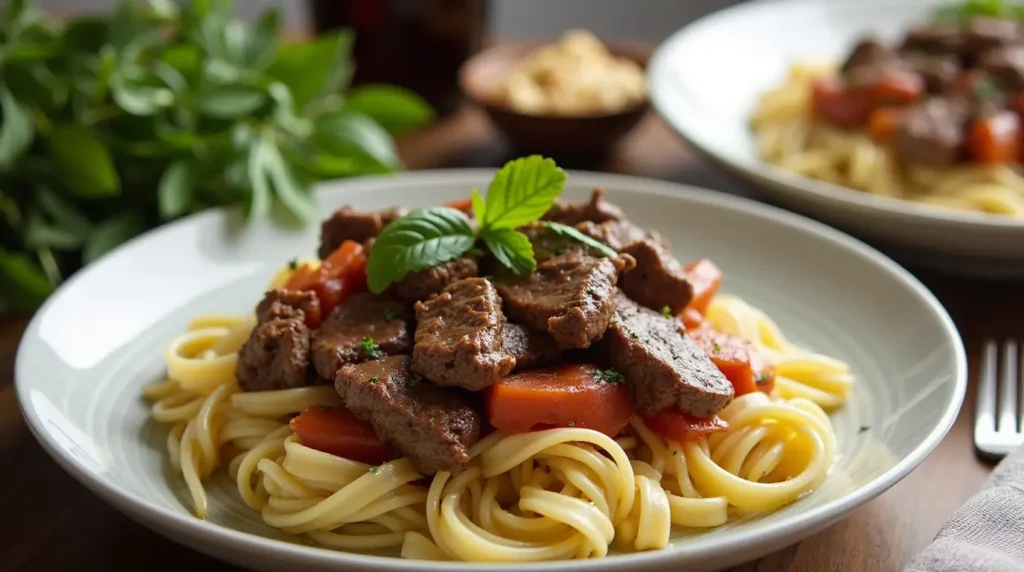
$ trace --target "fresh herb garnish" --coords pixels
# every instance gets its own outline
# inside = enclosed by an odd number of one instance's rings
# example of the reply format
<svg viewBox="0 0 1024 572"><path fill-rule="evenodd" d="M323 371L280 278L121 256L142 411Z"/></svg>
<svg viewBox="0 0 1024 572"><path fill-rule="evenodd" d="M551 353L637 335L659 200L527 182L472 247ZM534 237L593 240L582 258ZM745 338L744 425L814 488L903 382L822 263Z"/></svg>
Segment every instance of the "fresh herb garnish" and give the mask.
<svg viewBox="0 0 1024 572"><path fill-rule="evenodd" d="M381 353L378 345L371 337L364 337L361 341L361 348L364 355L369 359L377 359L381 357Z"/></svg>
<svg viewBox="0 0 1024 572"><path fill-rule="evenodd" d="M587 235L573 227L556 222L544 221L542 224L547 230L558 236L571 239L581 243L597 251L604 256L609 257L613 257L617 255L616 251L605 244Z"/></svg>
<svg viewBox="0 0 1024 572"><path fill-rule="evenodd" d="M1024 20L1024 7L1011 4L1002 0L969 0L959 3L941 7L934 13L933 19L937 21L965 21L975 17L1015 18Z"/></svg>
<svg viewBox="0 0 1024 572"><path fill-rule="evenodd" d="M759 385L764 384L770 381L771 377L771 373L767 371L763 371L757 375L755 384Z"/></svg>
<svg viewBox="0 0 1024 572"><path fill-rule="evenodd" d="M712 347L714 353L719 353L722 349L719 343L715 342Z"/></svg>
<svg viewBox="0 0 1024 572"><path fill-rule="evenodd" d="M372 384L375 384L379 382L379 377L375 376L373 376L369 378L369 382Z"/></svg>
<svg viewBox="0 0 1024 572"><path fill-rule="evenodd" d="M289 261L288 265L289 269L293 271L297 270L298 266L298 260L297 258L293 258Z"/></svg>
<svg viewBox="0 0 1024 572"><path fill-rule="evenodd" d="M479 235L475 234L466 215L461 211L447 207L434 207L416 210L390 223L377 238L367 265L368 284L371 292L380 293L390 284L402 279L406 274L439 265L464 255L480 242L504 266L518 275L530 274L536 266L533 248L527 237L515 229L539 219L548 211L564 187L566 175L552 160L534 155L509 161L496 173L488 188L486 200L475 187L471 192L474 216L479 225Z"/></svg>
<svg viewBox="0 0 1024 572"><path fill-rule="evenodd" d="M369 472L372 474L376 474L378 471L378 467L374 466L372 466L369 468Z"/></svg>
<svg viewBox="0 0 1024 572"><path fill-rule="evenodd" d="M858 433L863 433L869 430L870 430L871 427L868 425L861 425L858 431Z"/></svg>
<svg viewBox="0 0 1024 572"><path fill-rule="evenodd" d="M671 315L671 309L668 305L664 305L660 310L661 315L664 317L670 317Z"/></svg>
<svg viewBox="0 0 1024 572"><path fill-rule="evenodd" d="M624 376L620 373L612 369L605 370L599 370L595 371L594 376L595 380L612 385L626 382Z"/></svg>

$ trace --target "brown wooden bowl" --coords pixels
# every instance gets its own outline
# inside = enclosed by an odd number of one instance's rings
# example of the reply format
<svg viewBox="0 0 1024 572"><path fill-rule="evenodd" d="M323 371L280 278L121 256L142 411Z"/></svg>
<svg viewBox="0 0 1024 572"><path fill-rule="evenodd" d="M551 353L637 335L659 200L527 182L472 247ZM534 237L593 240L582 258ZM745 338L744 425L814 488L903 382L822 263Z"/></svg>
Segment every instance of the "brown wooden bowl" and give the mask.
<svg viewBox="0 0 1024 572"><path fill-rule="evenodd" d="M496 88L517 63L533 50L549 42L504 43L478 53L462 65L459 75L460 86L466 97L483 108L491 120L519 150L558 156L596 155L606 153L625 135L635 127L650 106L647 101L617 112L586 115L536 115L517 112L497 100ZM607 49L613 55L633 60L646 70L651 51L648 45L624 42L605 42Z"/></svg>

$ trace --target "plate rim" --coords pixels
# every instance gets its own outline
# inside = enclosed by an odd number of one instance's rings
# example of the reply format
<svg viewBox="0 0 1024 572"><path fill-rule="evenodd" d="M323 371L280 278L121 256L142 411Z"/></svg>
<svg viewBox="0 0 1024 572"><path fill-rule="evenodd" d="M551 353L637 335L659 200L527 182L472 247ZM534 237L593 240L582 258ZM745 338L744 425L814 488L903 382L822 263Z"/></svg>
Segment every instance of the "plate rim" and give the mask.
<svg viewBox="0 0 1024 572"><path fill-rule="evenodd" d="M732 154L716 152L688 121L676 121L669 109L673 107L668 89L672 56L688 38L689 33L712 22L729 19L739 13L770 8L774 5L801 6L826 6L831 10L855 7L863 9L872 5L898 4L925 7L941 4L939 0L753 0L725 8L705 15L688 23L671 34L656 48L648 66L647 83L652 107L660 118L679 136L704 154L740 176L757 182L763 191L765 187L776 186L775 192L791 196L844 203L847 207L867 211L870 216L880 220L884 217L897 217L909 218L908 223L953 226L958 230L983 230L995 232L1024 232L1024 221L986 213L948 209L886 196L865 193L852 188L791 173L764 161L758 157L750 166Z"/></svg>
<svg viewBox="0 0 1024 572"><path fill-rule="evenodd" d="M868 260L924 301L929 312L942 326L943 336L953 345L953 394L934 427L905 458L852 492L801 513L746 540L746 544L735 541L686 552L695 559L707 559L745 547L775 545L790 536L806 537L809 533L838 520L902 480L934 451L953 425L962 406L969 378L964 343L951 317L931 291L913 275L884 254L860 240L813 219L774 206L700 187L635 176L568 170L569 178L576 185L587 187L607 187L633 194L650 194L720 207L749 216L772 219L796 231L808 233ZM231 216L236 209L222 207L195 213L139 235L72 276L37 311L26 328L15 356L14 386L19 407L33 436L64 471L118 510L169 539L222 560L232 560L235 553L260 551L300 563L359 566L369 570L434 570L436 563L334 550L320 546L294 543L249 533L194 517L186 508L176 511L159 505L140 495L123 491L62 450L37 416L28 396L34 385L23 376L26 367L23 348L34 342L41 318L55 301L86 275L103 271L104 261L140 242L182 226L200 224L205 219ZM364 193L378 187L394 185L478 184L494 175L494 169L437 169L328 181L316 187L318 196ZM563 571L614 571L622 566L667 565L684 552L671 546L661 550L612 555L600 560L579 560L522 564L506 563L445 562L445 568L505 571L542 568ZM204 546L217 546L212 553L198 547L200 538Z"/></svg>

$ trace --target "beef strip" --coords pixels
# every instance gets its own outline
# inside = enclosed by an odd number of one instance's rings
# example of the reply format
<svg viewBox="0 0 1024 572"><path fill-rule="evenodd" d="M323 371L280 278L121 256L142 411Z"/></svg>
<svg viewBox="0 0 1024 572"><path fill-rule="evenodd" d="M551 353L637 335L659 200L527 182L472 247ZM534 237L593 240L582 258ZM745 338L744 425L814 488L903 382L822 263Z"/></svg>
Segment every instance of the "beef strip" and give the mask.
<svg viewBox="0 0 1024 572"><path fill-rule="evenodd" d="M704 351L680 331L676 320L665 318L653 311L640 306L619 291L615 298L616 307L613 320L600 344L601 355L618 371L623 374L629 388L634 409L642 415L650 416L668 407L674 407L696 416L710 416L722 410L734 397L733 386L710 360Z"/></svg>
<svg viewBox="0 0 1024 572"><path fill-rule="evenodd" d="M910 53L905 56L904 60L909 69L921 76L925 83L926 89L929 93L937 94L945 92L957 78L961 70L961 65L957 56L940 54Z"/></svg>
<svg viewBox="0 0 1024 572"><path fill-rule="evenodd" d="M534 251L534 257L538 264L555 257L565 255L570 253L577 256L588 256L599 257L603 255L599 249L590 247L577 240L555 233L540 222L534 222L519 229L530 241Z"/></svg>
<svg viewBox="0 0 1024 572"><path fill-rule="evenodd" d="M269 292L257 306L257 325L239 352L236 373L239 386L243 391L261 391L294 388L313 384L317 381L310 373L309 363L310 331L305 322L307 310L314 312L319 316L319 301L313 293L276 289Z"/></svg>
<svg viewBox="0 0 1024 572"><path fill-rule="evenodd" d="M896 55L893 51L878 40L874 38L867 38L862 40L856 45L842 65L840 70L844 74L857 67L865 65L869 65L888 60L894 59Z"/></svg>
<svg viewBox="0 0 1024 572"><path fill-rule="evenodd" d="M477 276L478 272L478 264L473 258L465 256L449 262L423 270L408 274L390 287L390 292L398 298L408 302L413 302L425 300L442 291L447 285L462 279Z"/></svg>
<svg viewBox="0 0 1024 572"><path fill-rule="evenodd" d="M484 389L510 373L516 364L515 359L503 351L502 336L504 318L498 293L490 282L483 278L469 278L452 283L436 296L425 302L417 302L415 306L417 325L411 365L413 371L442 386L454 386L476 391Z"/></svg>
<svg viewBox="0 0 1024 572"><path fill-rule="evenodd" d="M358 293L352 295L340 304L323 323L312 339L312 360L318 375L327 380L333 379L342 365L376 359L382 356L408 353L412 346L406 320L409 311L404 304L388 296L368 293Z"/></svg>
<svg viewBox="0 0 1024 572"><path fill-rule="evenodd" d="M969 20L964 28L964 55L973 58L991 49L1020 43L1022 39L1022 28L1020 23L1015 19L977 17Z"/></svg>
<svg viewBox="0 0 1024 572"><path fill-rule="evenodd" d="M680 314L692 298L693 289L685 274L683 267L668 251L652 240L645 240L628 245L623 252L632 256L636 262L636 266L631 270L622 274L619 281L619 287L632 299L644 306L657 310L667 307L673 315Z"/></svg>
<svg viewBox="0 0 1024 572"><path fill-rule="evenodd" d="M335 380L335 387L347 408L359 418L372 424L379 436L396 447L424 474L431 474L441 470L459 473L469 462L469 450L479 438L481 427L481 416L473 406L470 396L460 389L443 388L421 379L411 371L409 356L392 356L381 359L342 367Z"/></svg>
<svg viewBox="0 0 1024 572"><path fill-rule="evenodd" d="M622 250L629 245L642 240L651 239L667 249L671 247L669 241L656 232L644 230L625 219L620 221L608 221L601 223L586 221L577 224L576 229L618 251Z"/></svg>
<svg viewBox="0 0 1024 572"><path fill-rule="evenodd" d="M385 226L394 220L407 213L408 209L397 207L378 212L368 212L358 211L347 205L334 212L331 217L323 222L321 228L321 242L318 254L321 259L326 258L346 240L351 240L363 243L378 236Z"/></svg>
<svg viewBox="0 0 1024 572"><path fill-rule="evenodd" d="M897 126L893 135L893 145L895 151L905 162L939 167L951 165L958 161L965 139L966 124L970 117L970 107L968 103L958 98L935 97L912 109L906 119Z"/></svg>
<svg viewBox="0 0 1024 572"><path fill-rule="evenodd" d="M515 359L515 372L534 368L549 364L557 360L562 353L556 342L549 336L533 330L511 322L505 322L502 331L502 348L505 353Z"/></svg>
<svg viewBox="0 0 1024 572"><path fill-rule="evenodd" d="M905 52L913 51L934 54L959 54L963 51L965 43L965 37L958 22L940 22L916 27L909 30L900 49Z"/></svg>
<svg viewBox="0 0 1024 572"><path fill-rule="evenodd" d="M989 74L1000 88L1015 91L1024 90L1024 46L1017 45L993 48L982 53L978 61L978 67Z"/></svg>
<svg viewBox="0 0 1024 572"><path fill-rule="evenodd" d="M569 251L539 263L535 272L527 277L502 277L497 286L505 304L508 315L514 321L551 335L562 349L586 348L605 332L614 310L614 293L619 274L634 268L635 262L631 256L622 254L614 258L597 258L575 251Z"/></svg>
<svg viewBox="0 0 1024 572"><path fill-rule="evenodd" d="M558 199L548 212L544 215L543 219L573 226L585 221L600 223L610 221L626 219L624 212L617 206L604 199L604 190L597 188L592 191L591 199L586 202L572 202Z"/></svg>

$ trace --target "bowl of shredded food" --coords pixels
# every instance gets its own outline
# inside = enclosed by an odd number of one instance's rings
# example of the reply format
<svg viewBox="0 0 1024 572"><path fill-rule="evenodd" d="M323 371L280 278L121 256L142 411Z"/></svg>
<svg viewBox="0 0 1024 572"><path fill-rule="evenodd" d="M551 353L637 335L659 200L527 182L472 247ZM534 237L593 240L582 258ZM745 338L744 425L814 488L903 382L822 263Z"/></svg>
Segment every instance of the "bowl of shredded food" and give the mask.
<svg viewBox="0 0 1024 572"><path fill-rule="evenodd" d="M502 44L479 53L465 64L460 75L460 83L467 97L483 108L493 123L518 147L532 151L555 153L591 154L609 150L640 121L648 107L645 70L650 50L634 43L614 42L604 43L589 32L582 30L569 30L556 42L519 42Z"/></svg>

